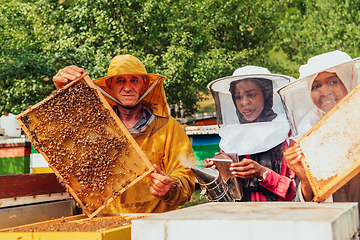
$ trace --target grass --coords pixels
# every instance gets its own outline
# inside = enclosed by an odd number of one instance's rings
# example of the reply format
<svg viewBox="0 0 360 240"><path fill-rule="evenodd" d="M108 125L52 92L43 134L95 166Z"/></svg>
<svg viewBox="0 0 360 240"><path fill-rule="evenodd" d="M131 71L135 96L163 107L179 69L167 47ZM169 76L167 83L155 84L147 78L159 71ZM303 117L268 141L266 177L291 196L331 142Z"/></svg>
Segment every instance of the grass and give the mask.
<svg viewBox="0 0 360 240"><path fill-rule="evenodd" d="M207 203L209 202L205 197L200 194L201 190L195 190L190 200L191 201L189 201L182 206L179 207L179 209L191 206L199 205L200 204Z"/></svg>

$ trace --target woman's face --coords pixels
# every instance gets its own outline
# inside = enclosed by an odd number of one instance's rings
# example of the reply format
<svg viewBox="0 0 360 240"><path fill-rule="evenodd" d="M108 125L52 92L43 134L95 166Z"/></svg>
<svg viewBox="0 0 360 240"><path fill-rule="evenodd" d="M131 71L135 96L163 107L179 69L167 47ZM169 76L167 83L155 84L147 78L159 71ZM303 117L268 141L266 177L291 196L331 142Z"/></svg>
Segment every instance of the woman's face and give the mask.
<svg viewBox="0 0 360 240"><path fill-rule="evenodd" d="M235 85L235 99L236 107L247 121L253 121L257 119L263 111L264 107L264 96L262 91L260 87L254 83L250 81L245 80L241 81Z"/></svg>
<svg viewBox="0 0 360 240"><path fill-rule="evenodd" d="M336 73L322 72L316 77L312 84L311 92L311 96L312 100L317 107L321 110L326 113L340 101L348 92L346 88Z"/></svg>

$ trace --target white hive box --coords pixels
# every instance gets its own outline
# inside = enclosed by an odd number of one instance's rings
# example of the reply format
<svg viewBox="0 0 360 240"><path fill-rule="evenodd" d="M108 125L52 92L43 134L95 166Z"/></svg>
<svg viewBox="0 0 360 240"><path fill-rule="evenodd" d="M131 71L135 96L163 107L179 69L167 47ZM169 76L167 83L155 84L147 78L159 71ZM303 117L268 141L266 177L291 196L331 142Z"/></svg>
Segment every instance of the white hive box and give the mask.
<svg viewBox="0 0 360 240"><path fill-rule="evenodd" d="M133 240L195 240L204 239L208 240L235 239L257 240L262 239L287 240L307 240L311 239L324 240L335 240L358 239L355 236L359 223L357 203L320 203L270 202L257 203L251 202L244 203L209 203L148 217L143 219L137 219L132 221L131 235Z"/></svg>

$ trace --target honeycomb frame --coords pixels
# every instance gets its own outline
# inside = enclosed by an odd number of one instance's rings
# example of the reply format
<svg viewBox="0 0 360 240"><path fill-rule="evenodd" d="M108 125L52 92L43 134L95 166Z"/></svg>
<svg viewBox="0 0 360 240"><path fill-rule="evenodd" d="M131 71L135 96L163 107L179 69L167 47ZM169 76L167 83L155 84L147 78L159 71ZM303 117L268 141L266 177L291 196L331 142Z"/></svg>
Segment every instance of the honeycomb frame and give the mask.
<svg viewBox="0 0 360 240"><path fill-rule="evenodd" d="M58 180L66 189L69 194L83 210L88 217L93 218L108 204L137 182L154 170L153 166L104 97L97 88L88 75L84 73L82 77L70 83L63 88L55 91L50 96L16 116L16 118L36 150L40 152L56 175Z"/></svg>
<svg viewBox="0 0 360 240"><path fill-rule="evenodd" d="M0 229L0 236L4 233L47 233L47 235L52 235L56 233L67 233L69 236L72 233L85 233L83 232L92 233L110 231L117 229L122 228L129 226L131 227L131 221L137 219L157 215L153 213L129 213L125 214L113 213L103 214L99 213L96 218L90 219L84 214L48 220L40 222L32 223L27 224L3 229Z"/></svg>
<svg viewBox="0 0 360 240"><path fill-rule="evenodd" d="M303 154L301 161L304 167L306 175L308 179L314 194L314 202L323 202L341 187L349 181L360 172L360 148L358 136L360 137L360 127L358 128L352 123L360 121L360 113L355 113L360 96L360 85L358 85L341 100L303 136L297 142L300 146L303 152L308 149L313 148L308 157L314 159L316 154L328 152L322 156L333 158L332 152L342 152L340 160L346 163L345 167L339 172L335 165L325 160L317 158L316 160L321 161L319 166L325 169L313 171L309 162ZM326 177L321 178L317 176L327 176L318 172L323 172L327 173L331 171L335 172ZM317 153L313 154L316 147ZM323 140L320 143L319 139ZM347 140L345 145L344 140ZM349 142L352 143L349 147Z"/></svg>

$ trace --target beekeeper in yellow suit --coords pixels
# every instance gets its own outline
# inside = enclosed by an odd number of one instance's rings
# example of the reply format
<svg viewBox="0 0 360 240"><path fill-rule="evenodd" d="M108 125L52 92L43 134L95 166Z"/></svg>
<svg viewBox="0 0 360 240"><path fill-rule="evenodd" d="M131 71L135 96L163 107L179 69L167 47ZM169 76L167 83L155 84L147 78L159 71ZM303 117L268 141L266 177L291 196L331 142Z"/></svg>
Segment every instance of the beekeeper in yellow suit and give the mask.
<svg viewBox="0 0 360 240"><path fill-rule="evenodd" d="M131 55L118 55L112 59L108 71L108 76L94 81L112 106L114 110L155 168L157 172L152 172L149 177L144 178L126 191L102 210L103 213L157 213L174 210L189 200L195 188L195 178L192 172L188 167L195 164L195 160L190 142L185 132L173 117L169 116L166 104L166 99L163 84L165 77L154 74L148 74L144 66L139 59ZM72 65L60 70L52 79L58 90L81 76L84 69ZM166 175L176 167L170 176Z"/></svg>

